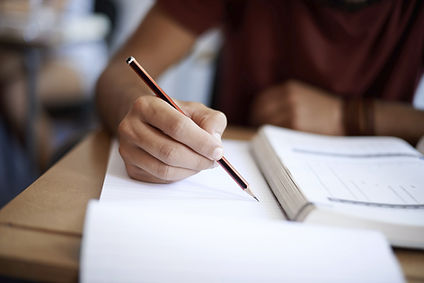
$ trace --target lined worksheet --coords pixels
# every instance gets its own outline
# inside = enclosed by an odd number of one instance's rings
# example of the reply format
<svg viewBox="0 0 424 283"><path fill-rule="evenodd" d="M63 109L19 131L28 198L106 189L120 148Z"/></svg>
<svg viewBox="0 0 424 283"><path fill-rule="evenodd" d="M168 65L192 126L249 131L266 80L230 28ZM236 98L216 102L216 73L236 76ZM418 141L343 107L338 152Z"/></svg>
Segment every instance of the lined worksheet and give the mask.
<svg viewBox="0 0 424 283"><path fill-rule="evenodd" d="M424 160L417 160L417 158L392 158L383 161L377 160L363 160L343 161L331 160L315 161L311 160L306 162L308 168L318 181L323 190L327 193L329 200L339 202L349 202L353 203L385 206L389 207L424 208Z"/></svg>
<svg viewBox="0 0 424 283"><path fill-rule="evenodd" d="M424 157L417 151L403 140L391 137L355 138L334 137L311 135L304 133L280 130L274 131L270 127L268 136L284 165L289 169L295 181L309 199L321 202L325 201L373 206L419 209L424 209Z"/></svg>

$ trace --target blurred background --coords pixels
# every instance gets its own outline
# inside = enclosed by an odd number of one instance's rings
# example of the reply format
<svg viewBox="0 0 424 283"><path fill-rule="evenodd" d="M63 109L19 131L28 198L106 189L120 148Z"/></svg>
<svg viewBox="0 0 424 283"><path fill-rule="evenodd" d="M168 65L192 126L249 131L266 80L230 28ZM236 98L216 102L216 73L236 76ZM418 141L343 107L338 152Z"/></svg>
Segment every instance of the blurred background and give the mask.
<svg viewBox="0 0 424 283"><path fill-rule="evenodd" d="M95 82L112 54L122 45L138 24L154 2L153 0L0 0L0 208L30 184L69 150L89 132L99 127L93 102ZM182 62L168 70L160 79L159 83L166 92L177 99L195 101L210 105L210 95L214 77L214 64L221 42L221 36L218 30L212 30L199 39L191 54ZM424 109L424 81L422 79L413 103L417 108Z"/></svg>

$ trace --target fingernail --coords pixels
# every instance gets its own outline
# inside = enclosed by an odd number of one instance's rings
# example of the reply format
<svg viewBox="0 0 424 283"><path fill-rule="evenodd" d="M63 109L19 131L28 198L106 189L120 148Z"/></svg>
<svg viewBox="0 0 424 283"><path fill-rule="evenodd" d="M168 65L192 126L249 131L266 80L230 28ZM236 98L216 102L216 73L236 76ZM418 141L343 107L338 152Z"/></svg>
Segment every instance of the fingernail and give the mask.
<svg viewBox="0 0 424 283"><path fill-rule="evenodd" d="M221 135L219 133L215 132L214 134L213 132L213 136L220 142L221 142Z"/></svg>
<svg viewBox="0 0 424 283"><path fill-rule="evenodd" d="M223 149L220 147L216 148L213 152L212 157L214 160L218 160L222 158L223 153Z"/></svg>

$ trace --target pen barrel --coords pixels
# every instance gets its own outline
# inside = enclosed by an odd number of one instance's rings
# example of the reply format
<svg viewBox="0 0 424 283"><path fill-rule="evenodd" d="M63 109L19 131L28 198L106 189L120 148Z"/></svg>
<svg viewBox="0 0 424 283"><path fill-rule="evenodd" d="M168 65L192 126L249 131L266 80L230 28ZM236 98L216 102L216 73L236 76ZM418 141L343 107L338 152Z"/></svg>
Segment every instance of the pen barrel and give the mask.
<svg viewBox="0 0 424 283"><path fill-rule="evenodd" d="M165 101L181 113L187 116L181 108L161 89L153 79L135 59L134 57L128 57L127 62L130 66L138 75L153 92L157 96ZM233 179L243 190L248 191L248 183L230 163L225 157L223 157L217 161L221 166ZM253 196L255 199L257 198Z"/></svg>
<svg viewBox="0 0 424 283"><path fill-rule="evenodd" d="M181 113L185 115L186 115L178 105L164 92L144 69L133 57L128 57L127 62L130 66L138 75L144 82L153 92L156 96L164 100L165 101Z"/></svg>
<svg viewBox="0 0 424 283"><path fill-rule="evenodd" d="M240 187L244 190L248 188L248 183L231 164L224 156L219 160L217 161L221 166L234 180Z"/></svg>

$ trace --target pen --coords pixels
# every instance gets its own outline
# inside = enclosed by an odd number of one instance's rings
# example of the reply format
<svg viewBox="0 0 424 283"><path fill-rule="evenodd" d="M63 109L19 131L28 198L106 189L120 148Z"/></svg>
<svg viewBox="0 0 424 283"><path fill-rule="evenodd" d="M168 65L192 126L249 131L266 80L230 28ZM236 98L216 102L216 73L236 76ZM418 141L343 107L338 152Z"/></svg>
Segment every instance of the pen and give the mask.
<svg viewBox="0 0 424 283"><path fill-rule="evenodd" d="M161 98L181 113L185 115L185 114L173 100L164 92L150 76L136 60L135 58L131 56L126 61L128 65L132 68L147 85L154 93L157 97ZM256 200L259 201L257 197L251 191L247 182L240 174L230 163L224 156L219 160L217 161L221 166L233 179L242 189Z"/></svg>

